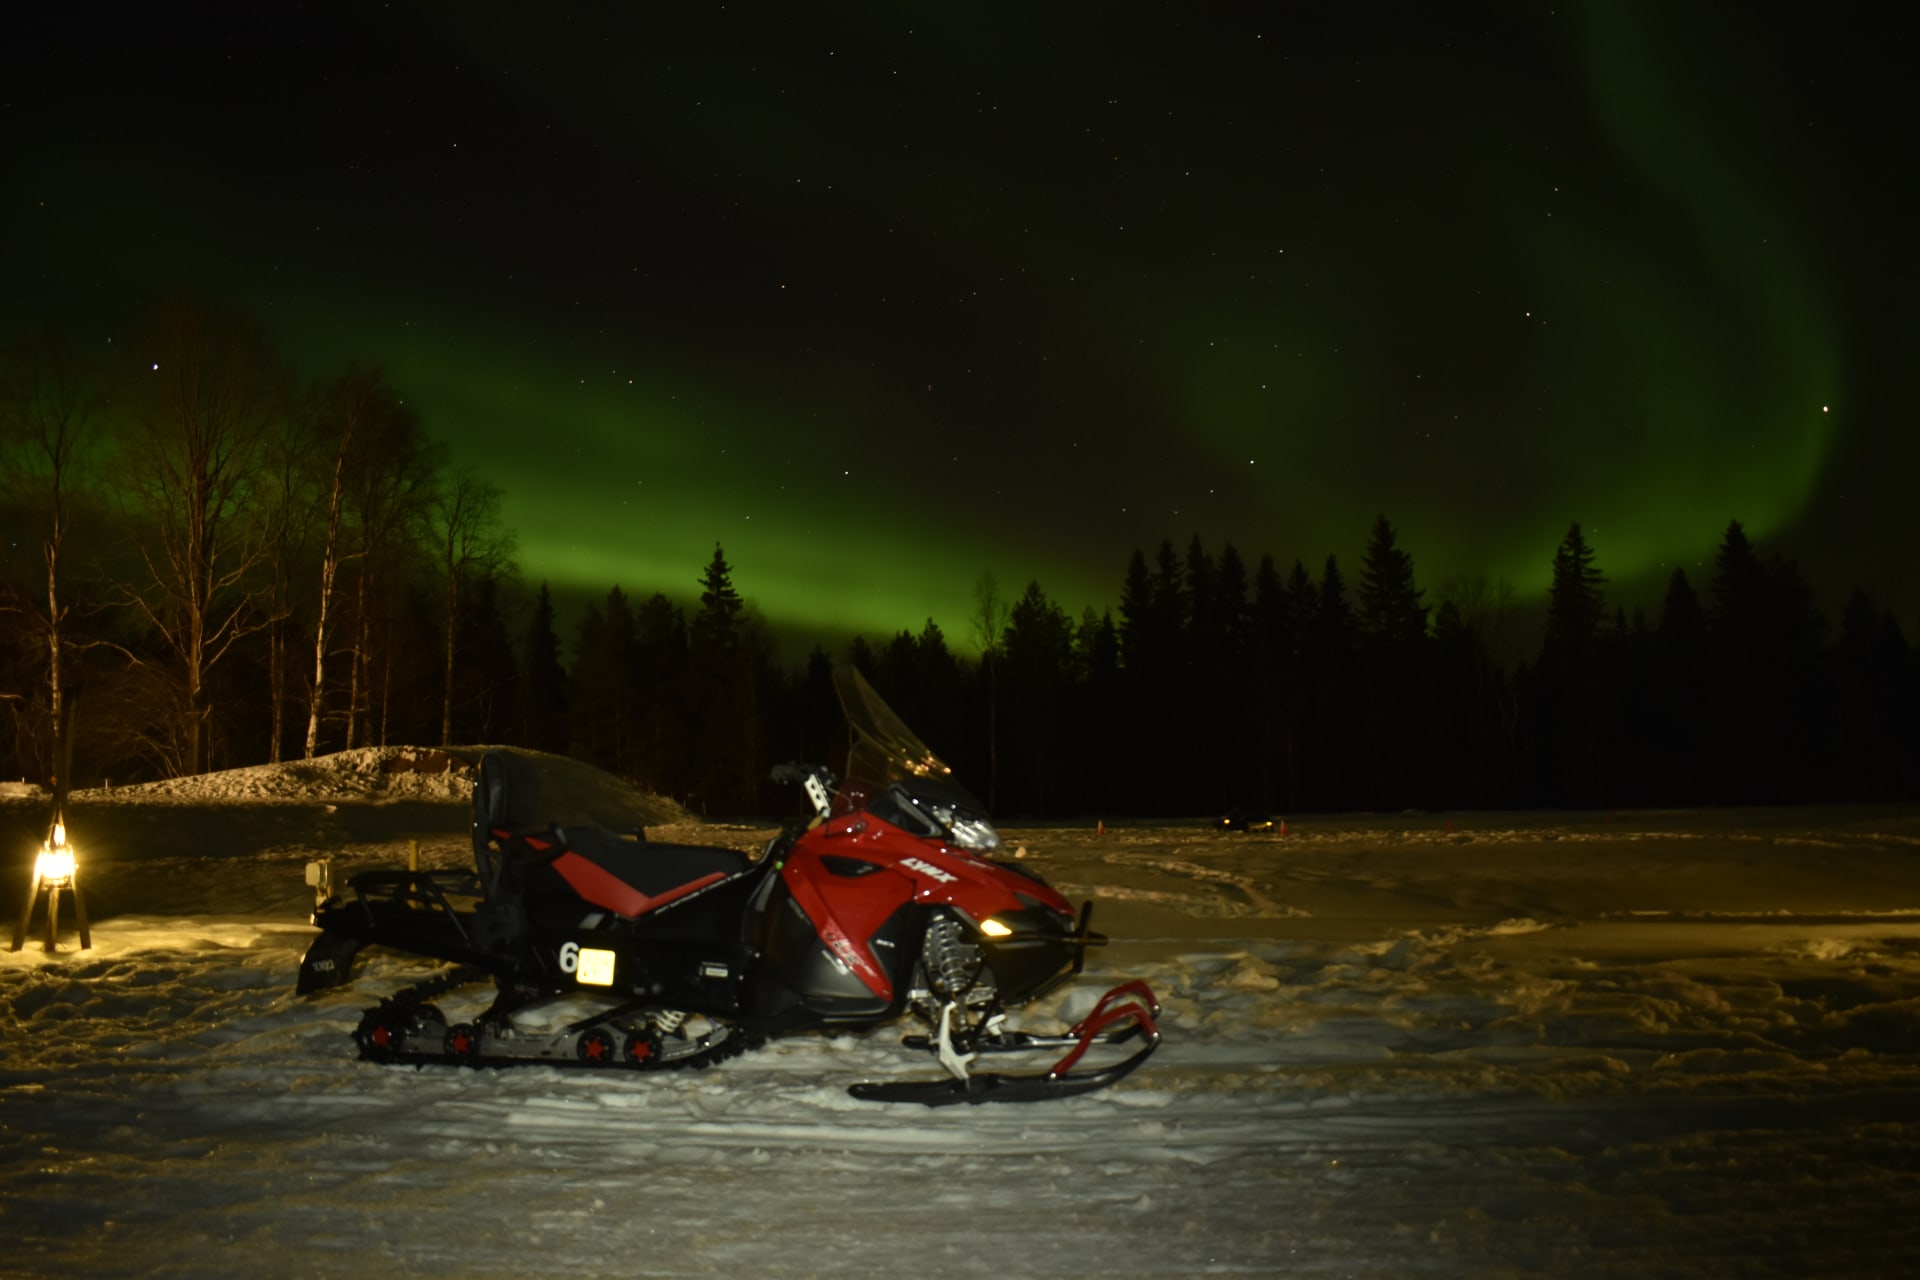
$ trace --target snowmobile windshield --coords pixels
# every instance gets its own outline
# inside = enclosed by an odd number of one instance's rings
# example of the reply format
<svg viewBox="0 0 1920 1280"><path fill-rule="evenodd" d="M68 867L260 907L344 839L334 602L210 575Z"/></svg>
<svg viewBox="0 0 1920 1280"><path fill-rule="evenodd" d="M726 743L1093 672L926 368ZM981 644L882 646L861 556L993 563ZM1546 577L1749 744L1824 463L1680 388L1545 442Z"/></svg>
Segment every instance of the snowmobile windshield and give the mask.
<svg viewBox="0 0 1920 1280"><path fill-rule="evenodd" d="M960 847L988 853L1000 847L1000 839L987 816L985 807L952 777L952 770L918 738L852 665L836 666L832 678L852 735L847 766L848 780L869 786L874 797L867 807L875 815L917 834L945 839Z"/></svg>
<svg viewBox="0 0 1920 1280"><path fill-rule="evenodd" d="M589 824L614 828L639 827L675 820L674 805L640 791L590 765L542 752L490 747L481 760L474 798L476 823L526 830Z"/></svg>
<svg viewBox="0 0 1920 1280"><path fill-rule="evenodd" d="M835 667L833 674L835 689L852 734L847 771L849 779L868 784L877 790L904 779L917 778L950 779L952 772L891 709L854 666L846 665Z"/></svg>

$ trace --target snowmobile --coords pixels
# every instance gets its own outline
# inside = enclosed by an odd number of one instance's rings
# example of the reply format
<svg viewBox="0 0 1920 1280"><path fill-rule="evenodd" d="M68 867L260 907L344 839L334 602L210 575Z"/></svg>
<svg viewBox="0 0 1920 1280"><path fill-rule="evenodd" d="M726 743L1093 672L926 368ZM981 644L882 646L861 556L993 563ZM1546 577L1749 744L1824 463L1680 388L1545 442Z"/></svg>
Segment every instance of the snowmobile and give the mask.
<svg viewBox="0 0 1920 1280"><path fill-rule="evenodd" d="M648 841L644 827L552 820L543 808L536 758L496 748L483 754L473 787L473 870L375 870L354 875L343 893L318 876L312 921L321 931L303 957L296 990L304 994L347 983L360 948L379 945L454 965L368 1009L353 1034L362 1057L378 1062L510 1066L530 1063L644 1071L708 1066L782 1036L811 1031L862 1031L911 1014L927 1027L903 1043L931 1054L947 1072L942 1078L854 1083L855 1098L937 1104L1053 1099L1107 1087L1139 1066L1159 1045L1158 1004L1145 982L1127 981L1106 992L1077 1024L1056 1035L1012 1029L1007 1013L1081 974L1087 948L1107 941L1090 929L1091 901L1077 910L1039 875L1008 856L984 809L850 665L834 671L834 684L852 734L844 783L823 765L782 764L772 778L804 788L812 813L783 830L757 859L733 849ZM450 1023L433 1001L445 991L491 980L495 997L475 1019ZM975 1070L980 1060L1033 1060L1054 1062L1026 1073Z"/></svg>

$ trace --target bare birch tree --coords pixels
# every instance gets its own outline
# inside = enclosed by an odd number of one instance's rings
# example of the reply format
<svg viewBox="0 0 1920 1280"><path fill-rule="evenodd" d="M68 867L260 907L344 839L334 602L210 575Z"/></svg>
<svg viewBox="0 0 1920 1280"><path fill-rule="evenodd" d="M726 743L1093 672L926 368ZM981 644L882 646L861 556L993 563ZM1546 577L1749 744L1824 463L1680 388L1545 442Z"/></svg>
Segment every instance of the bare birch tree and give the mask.
<svg viewBox="0 0 1920 1280"><path fill-rule="evenodd" d="M44 608L28 596L17 605L45 646L49 769L71 756L65 749L68 650L72 644L69 628L76 606L63 558L76 516L91 481L99 402L96 372L51 339L32 339L10 348L0 368L0 501L24 519L23 531L38 544L38 558L44 573Z"/></svg>
<svg viewBox="0 0 1920 1280"><path fill-rule="evenodd" d="M315 489L314 433L304 427L313 414L297 414L290 430L276 433L270 443L261 483L273 515L268 534L270 566L268 592L267 649L268 655L269 763L280 763L284 757L287 702L289 698L291 633L297 629L294 604L296 577L304 570L318 499Z"/></svg>
<svg viewBox="0 0 1920 1280"><path fill-rule="evenodd" d="M355 510L349 499L356 471L363 472L393 459L381 457L396 436L419 434L411 413L378 371L358 367L325 389L310 427L319 447L314 455L319 464L316 512L321 536L318 588L314 617L313 672L304 753L309 760L315 756L325 704L327 660L336 619L335 601L337 577L343 565L368 553L364 537L355 543L345 523ZM368 477L371 487L390 493L397 477Z"/></svg>
<svg viewBox="0 0 1920 1280"><path fill-rule="evenodd" d="M973 585L974 610L970 619L976 642L980 645L988 686L988 747L989 759L987 804L990 812L998 810L998 666L1004 651L1004 642L1010 610L1000 592L996 577L989 571L984 571Z"/></svg>
<svg viewBox="0 0 1920 1280"><path fill-rule="evenodd" d="M397 566L421 556L437 475L445 460L444 451L426 439L415 411L396 398L390 412L352 455L345 476L345 518L355 538L355 553L342 559L353 567L353 628L345 712L345 745L360 745L373 733L371 707L373 625L384 583L400 575ZM378 740L385 742L384 717Z"/></svg>
<svg viewBox="0 0 1920 1280"><path fill-rule="evenodd" d="M451 745L458 614L462 587L472 575L501 569L513 558L514 536L500 522L501 489L480 479L472 469L463 467L442 479L431 509L432 528L441 563L444 587L445 657L441 735L441 746Z"/></svg>
<svg viewBox="0 0 1920 1280"><path fill-rule="evenodd" d="M165 762L175 774L205 772L210 755L208 675L240 639L265 625L271 611L259 606L264 590L257 576L268 551L260 502L266 450L271 434L285 427L288 385L282 366L262 333L248 321L201 308L176 306L160 313L142 336L127 387L126 453L119 486L140 533L139 554L146 573L128 589L129 601L175 658L180 686L179 731Z"/></svg>

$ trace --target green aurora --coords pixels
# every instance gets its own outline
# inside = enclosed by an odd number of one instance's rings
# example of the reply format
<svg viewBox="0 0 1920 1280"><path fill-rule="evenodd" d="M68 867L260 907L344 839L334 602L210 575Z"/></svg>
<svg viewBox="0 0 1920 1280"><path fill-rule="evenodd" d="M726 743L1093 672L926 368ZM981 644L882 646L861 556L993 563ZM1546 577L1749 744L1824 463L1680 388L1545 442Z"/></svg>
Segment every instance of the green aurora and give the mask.
<svg viewBox="0 0 1920 1280"><path fill-rule="evenodd" d="M149 300L185 291L252 307L309 372L377 361L463 462L502 487L524 577L581 600L611 588L690 599L716 543L735 567L735 585L778 627L881 637L936 619L955 644L970 642L974 580L990 571L1010 598L1034 579L1070 614L1113 607L1130 552L1191 539L1315 571L1334 553L1352 581L1374 513L1393 519L1426 587L1478 573L1538 598L1560 536L1577 519L1622 598L1651 604L1672 566L1699 573L1731 518L1759 539L1808 540L1842 440L1857 463L1888 410L1848 383L1858 272L1819 187L1839 164L1786 135L1787 122L1820 108L1831 77L1779 89L1799 51L1783 40L1718 47L1706 16L1598 3L1559 16L1474 7L1448 17L1411 7L1383 30L1326 13L1243 23L1170 14L1085 37L1066 18L1036 19L1018 41L974 20L841 15L762 26L723 14L640 19L586 44L553 25L507 35L346 8L304 52L253 46L261 113L314 110L296 86L375 22L392 48L352 81L368 101L336 121L315 112L285 136L311 139L255 176L238 159L264 133L150 68L9 104L27 142L5 232L31 249L6 276L17 320L112 332ZM84 54L48 46L101 72L138 57L133 41ZM113 130L136 107L168 152ZM1861 123L1835 113L1829 138Z"/></svg>

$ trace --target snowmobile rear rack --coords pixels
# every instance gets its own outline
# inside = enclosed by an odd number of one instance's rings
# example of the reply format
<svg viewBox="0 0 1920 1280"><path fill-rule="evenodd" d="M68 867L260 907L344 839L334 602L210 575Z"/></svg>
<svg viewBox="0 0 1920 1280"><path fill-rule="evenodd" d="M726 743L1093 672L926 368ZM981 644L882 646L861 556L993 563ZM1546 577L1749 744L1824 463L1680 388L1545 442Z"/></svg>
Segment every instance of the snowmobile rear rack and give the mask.
<svg viewBox="0 0 1920 1280"><path fill-rule="evenodd" d="M489 959L472 935L473 914L456 909L452 898L479 898L481 889L478 877L466 871L377 870L358 874L351 880L352 899L340 908L361 917L357 927L350 930L324 929L303 959L296 985L298 995L348 983L355 954L365 945L397 946L463 964L480 964Z"/></svg>

